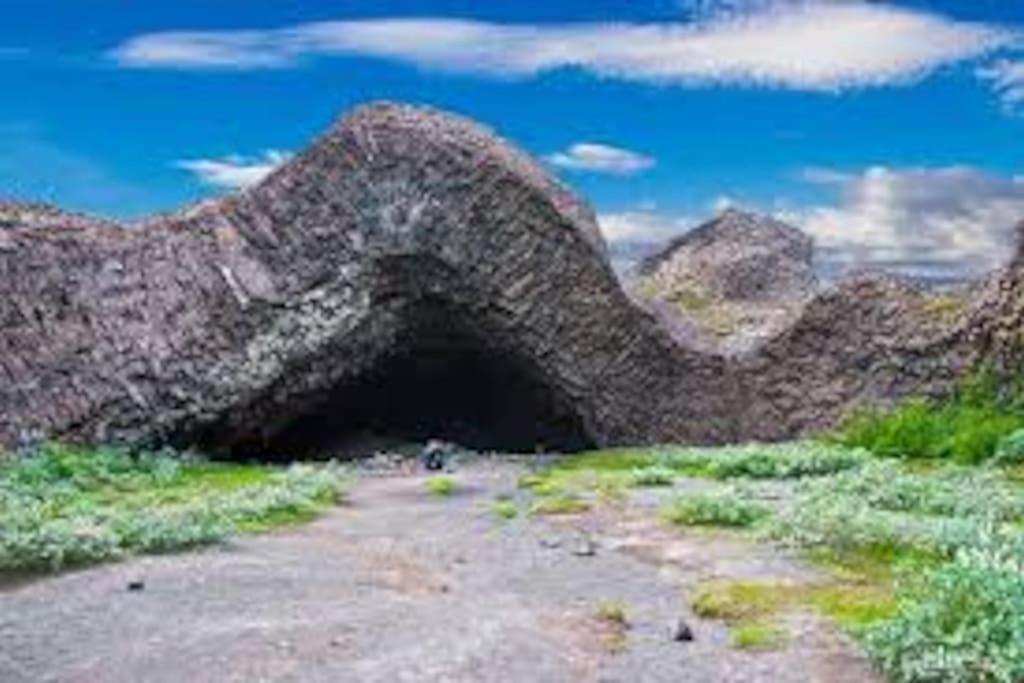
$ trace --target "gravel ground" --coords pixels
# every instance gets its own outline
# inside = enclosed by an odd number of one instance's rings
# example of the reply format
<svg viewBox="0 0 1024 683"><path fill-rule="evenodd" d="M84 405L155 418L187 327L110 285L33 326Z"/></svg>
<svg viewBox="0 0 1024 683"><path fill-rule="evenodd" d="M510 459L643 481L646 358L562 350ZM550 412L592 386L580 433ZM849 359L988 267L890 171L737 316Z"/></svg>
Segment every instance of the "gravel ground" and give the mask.
<svg viewBox="0 0 1024 683"><path fill-rule="evenodd" d="M597 511L577 518L499 520L491 509L497 495L512 492L523 465L510 462L479 462L458 469L459 493L446 499L427 494L424 475L364 476L353 482L347 504L311 524L194 553L138 559L13 586L0 591L0 680L4 683L83 683L311 681L350 682L603 682L862 682L875 680L868 665L846 640L812 616L785 618L795 637L777 652L753 653L731 650L725 626L696 619L687 610L687 590L700 580L716 577L805 578L812 571L773 550L724 536L688 535L661 526L643 501L626 509ZM594 617L599 604L620 601L629 616L630 626L623 634ZM681 617L693 628L694 642L675 642L670 635L672 625ZM143 590L128 590L133 581L145 583Z"/></svg>

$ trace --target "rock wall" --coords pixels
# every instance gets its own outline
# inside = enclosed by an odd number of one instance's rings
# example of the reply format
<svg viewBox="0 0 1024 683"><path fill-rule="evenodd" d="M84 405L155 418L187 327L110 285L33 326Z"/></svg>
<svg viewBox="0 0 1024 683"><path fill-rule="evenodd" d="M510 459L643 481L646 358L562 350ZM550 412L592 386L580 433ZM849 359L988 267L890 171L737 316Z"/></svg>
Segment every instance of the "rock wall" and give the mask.
<svg viewBox="0 0 1024 683"><path fill-rule="evenodd" d="M796 323L757 349L735 358L691 348L624 293L610 267L591 210L532 160L481 126L455 116L408 106L381 104L359 109L333 127L307 150L254 189L182 212L125 226L26 207L0 206L0 443L10 446L35 435L80 440L229 446L270 441L325 405L330 397L411 355L450 348L453 335L496 362L506 359L543 395L543 411L575 426L589 445L676 441L708 443L751 438L780 438L825 425L856 400L893 397L920 390L942 391L965 365L983 351L1013 356L1021 321L1020 268L1016 265L951 322L916 328L910 293L892 297L895 285L853 282L812 302Z"/></svg>

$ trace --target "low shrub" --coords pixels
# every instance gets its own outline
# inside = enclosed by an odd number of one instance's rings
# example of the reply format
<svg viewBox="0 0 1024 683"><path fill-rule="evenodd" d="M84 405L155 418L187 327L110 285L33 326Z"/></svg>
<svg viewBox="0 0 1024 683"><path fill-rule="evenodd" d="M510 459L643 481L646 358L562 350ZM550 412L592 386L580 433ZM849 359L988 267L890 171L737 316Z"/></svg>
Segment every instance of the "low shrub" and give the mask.
<svg viewBox="0 0 1024 683"><path fill-rule="evenodd" d="M340 495L342 474L335 466L315 467L296 465L284 470L255 466L219 465L176 460L167 454L146 454L135 456L113 449L93 450L46 443L32 456L0 464L0 571L52 570L104 561L139 552L163 552L217 541L240 531L254 531L307 519Z"/></svg>
<svg viewBox="0 0 1024 683"><path fill-rule="evenodd" d="M667 506L664 511L665 518L671 523L682 526L715 526L740 528L749 527L768 517L770 513L768 509L755 503L749 502L731 490L709 494L698 494L679 498Z"/></svg>
<svg viewBox="0 0 1024 683"><path fill-rule="evenodd" d="M867 631L864 642L885 673L896 683L944 682L955 683L1015 683L1024 679L1024 562L1020 547L1006 546L997 538L981 543L979 548L961 550L953 561L937 567L921 578L908 577L897 614Z"/></svg>
<svg viewBox="0 0 1024 683"><path fill-rule="evenodd" d="M450 477L433 477L426 482L427 491L432 495L438 497L450 497L456 493L458 486L456 481Z"/></svg>
<svg viewBox="0 0 1024 683"><path fill-rule="evenodd" d="M1003 465L1017 465L1024 464L1024 429L1017 429L1017 430L1003 437L1000 441L995 451L994 464Z"/></svg>
<svg viewBox="0 0 1024 683"><path fill-rule="evenodd" d="M733 629L730 635L730 643L734 648L742 650L767 651L782 648L788 640L788 633L778 626L770 624L753 623L740 626Z"/></svg>
<svg viewBox="0 0 1024 683"><path fill-rule="evenodd" d="M673 485L675 477L675 472L671 469L662 465L654 465L646 467L634 469L631 475L630 483L634 486L639 487L668 487Z"/></svg>
<svg viewBox="0 0 1024 683"><path fill-rule="evenodd" d="M867 451L816 442L798 442L777 444L754 444L714 449L679 449L662 453L659 458L659 464L675 471L719 479L795 479L827 475L856 468L871 460L870 455Z"/></svg>
<svg viewBox="0 0 1024 683"><path fill-rule="evenodd" d="M558 495L540 499L533 505L530 511L532 515L567 515L580 514L588 511L591 507L591 503L584 499L573 495Z"/></svg>
<svg viewBox="0 0 1024 683"><path fill-rule="evenodd" d="M889 409L858 410L845 420L831 439L846 446L865 448L882 457L939 459L950 458L962 464L977 464L992 458L1005 440L1016 431L1024 429L1024 396L1019 379L1001 385L992 371L983 368L968 376L951 396L941 402L917 398L909 399Z"/></svg>
<svg viewBox="0 0 1024 683"><path fill-rule="evenodd" d="M514 501L510 500L498 500L493 504L492 509L495 516L503 520L511 520L518 516L518 509Z"/></svg>

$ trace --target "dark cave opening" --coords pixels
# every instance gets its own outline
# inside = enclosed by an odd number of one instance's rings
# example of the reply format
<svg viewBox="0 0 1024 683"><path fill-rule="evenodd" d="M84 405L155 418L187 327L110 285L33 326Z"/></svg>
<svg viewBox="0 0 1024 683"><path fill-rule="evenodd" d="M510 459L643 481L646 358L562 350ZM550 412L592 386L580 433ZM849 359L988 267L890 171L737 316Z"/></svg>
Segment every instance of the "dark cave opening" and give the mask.
<svg viewBox="0 0 1024 683"><path fill-rule="evenodd" d="M233 458L357 458L371 455L377 450L400 450L410 448L436 438L478 452L532 453L539 449L558 452L575 452L592 446L579 422L552 388L541 382L529 364L458 333L443 320L434 320L430 334L416 334L416 343L398 353L391 354L358 379L335 386L260 445L258 454L240 442L232 451Z"/></svg>

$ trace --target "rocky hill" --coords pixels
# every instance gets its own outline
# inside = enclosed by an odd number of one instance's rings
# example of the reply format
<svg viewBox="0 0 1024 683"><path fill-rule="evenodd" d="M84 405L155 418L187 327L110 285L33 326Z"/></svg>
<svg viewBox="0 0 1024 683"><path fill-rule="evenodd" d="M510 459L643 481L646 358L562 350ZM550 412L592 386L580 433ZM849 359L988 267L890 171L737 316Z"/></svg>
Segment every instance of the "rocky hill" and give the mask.
<svg viewBox="0 0 1024 683"><path fill-rule="evenodd" d="M536 162L485 128L463 118L428 109L385 104L359 108L257 187L177 214L153 218L129 227L53 212L6 207L0 244L0 444L11 446L35 437L189 445L243 452L293 454L358 430L473 439L478 447L522 449L678 441L702 443L788 437L827 425L856 403L947 391L963 369L981 357L1017 362L1024 328L1024 260L1019 259L966 300L946 302L882 279L855 280L808 298L782 329L741 351L703 347L626 295L613 272L591 210ZM707 274L709 293L724 300L762 306L790 295L803 300L814 286L806 267L807 243L783 227L729 213L647 265L654 278L693 271Z"/></svg>
<svg viewBox="0 0 1024 683"><path fill-rule="evenodd" d="M781 330L794 320L804 305L816 292L818 284L812 268L813 241L797 228L768 217L729 209L716 218L686 233L643 261L630 285L642 300L649 302L665 315L677 317L676 325L687 331L694 344L734 353L754 347Z"/></svg>

